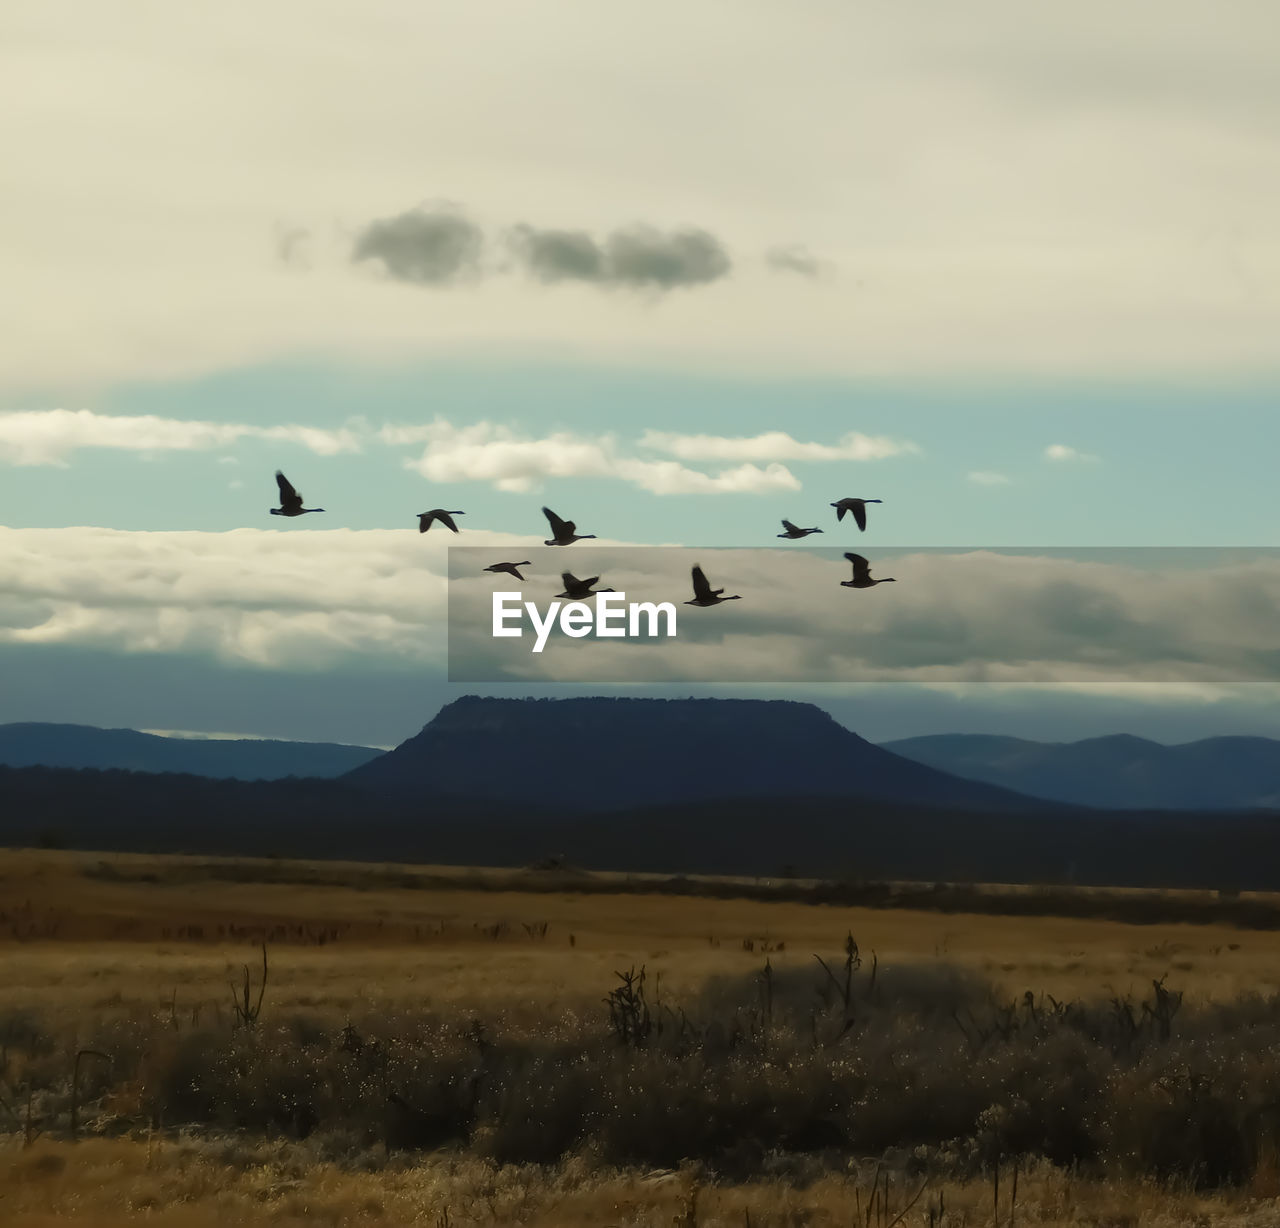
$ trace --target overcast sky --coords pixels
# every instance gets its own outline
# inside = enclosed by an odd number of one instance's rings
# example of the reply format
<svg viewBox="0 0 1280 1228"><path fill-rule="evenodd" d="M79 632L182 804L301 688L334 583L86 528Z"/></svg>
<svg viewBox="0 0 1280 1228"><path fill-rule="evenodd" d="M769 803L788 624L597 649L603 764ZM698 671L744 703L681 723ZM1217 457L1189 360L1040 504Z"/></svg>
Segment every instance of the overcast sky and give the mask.
<svg viewBox="0 0 1280 1228"><path fill-rule="evenodd" d="M411 734L452 694L443 672L444 533L416 534L417 511L463 507L461 542L516 549L544 539L543 502L609 543L771 547L781 517L826 529L821 543L894 562L920 546L1280 546L1275 500L1280 282L1280 12L1270 0L1028 6L1004 0L888 6L832 0L622 4L234 2L214 6L10 0L0 12L0 684L0 717L387 743ZM1069 737L1124 728L1172 739L1212 732L1280 732L1271 690L1192 678L1137 687L1133 671L1082 691L902 686L804 688L870 737L974 728ZM1101 659L1140 640L1183 655L1205 625L1236 628L1264 663L1275 587L1235 573L1215 592L1144 607L1107 579L1124 618L1089 622ZM907 629L963 623L983 656L1011 630L1009 605L956 603L939 570L849 598L904 612ZM277 466L325 513L286 523L269 517ZM835 521L829 503L848 494L877 498L865 535ZM1053 659L1050 640L1020 646L1030 661Z"/></svg>

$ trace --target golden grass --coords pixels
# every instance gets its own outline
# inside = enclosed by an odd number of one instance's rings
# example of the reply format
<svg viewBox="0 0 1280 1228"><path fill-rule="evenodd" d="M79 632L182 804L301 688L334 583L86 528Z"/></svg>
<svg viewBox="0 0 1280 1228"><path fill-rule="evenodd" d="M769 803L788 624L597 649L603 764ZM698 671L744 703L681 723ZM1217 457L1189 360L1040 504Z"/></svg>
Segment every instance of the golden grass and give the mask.
<svg viewBox="0 0 1280 1228"><path fill-rule="evenodd" d="M331 881L268 883L214 877L210 866L252 876L255 862L5 850L0 853L0 1007L30 1007L57 1017L136 1007L192 1009L230 1001L226 981L246 961L256 963L256 933L270 934L272 1009L408 1002L458 1010L541 1009L598 1001L617 969L643 963L671 994L691 992L717 973L737 973L760 967L764 941L774 968L813 963L813 954L836 952L846 930L884 963L942 959L978 970L1011 995L1029 989L1070 998L1145 992L1151 978L1165 975L1193 1001L1280 988L1280 932L1191 924L1131 925L1109 920L1053 917L1009 917L700 897L476 889L467 886L477 872L438 871L457 885L420 889L371 886L373 866L350 871L355 886L337 885L344 868L320 863L260 863L264 873L322 873ZM547 921L546 938L531 937L522 925ZM337 939L318 947L309 936L337 931ZM493 940L484 931L503 922L508 928Z"/></svg>
<svg viewBox="0 0 1280 1228"><path fill-rule="evenodd" d="M759 970L765 945L773 967L814 966L813 954L837 954L846 930L885 964L944 959L980 971L1012 996L1030 988L1065 998L1141 994L1163 974L1193 1002L1280 989L1280 932L1239 930L1225 925L1131 925L1109 920L981 915L839 907L777 901L510 889L518 875L437 869L432 887L396 886L403 868L0 850L0 1009L30 1009L69 1028L111 1015L229 1010L228 981L246 961L257 976L255 932L272 932L267 1012L322 1008L335 1011L414 1005L449 1012L540 1014L573 1006L597 1011L617 969L642 964L672 997L694 992L714 976ZM389 1161L373 1172L321 1163L300 1144L92 1138L75 1145L43 1139L27 1150L15 1134L0 1152L0 1223L18 1228L68 1223L173 1225L524 1224L532 1226L718 1224L849 1225L865 1202L865 1172L702 1188L695 1221L687 1220L690 1176L603 1171L578 1158L552 1170L495 1167L475 1157L443 1153ZM1176 1195L1142 1183L1077 1184L1046 1168L1022 1179L1017 1222L1048 1225L1279 1224L1280 1157L1260 1166L1252 1192L1211 1197ZM991 1223L990 1186L947 1186L948 1225ZM905 1223L927 1223L923 1201ZM546 921L544 939L523 927Z"/></svg>
<svg viewBox="0 0 1280 1228"><path fill-rule="evenodd" d="M107 1228L144 1221L159 1228L203 1228L312 1225L425 1225L432 1228L517 1224L533 1228L593 1228L672 1225L839 1228L865 1223L873 1166L801 1180L762 1179L751 1183L700 1183L694 1170L643 1173L600 1170L575 1159L555 1168L497 1167L477 1159L441 1154L364 1173L313 1161L299 1145L263 1145L250 1149L190 1141L149 1146L143 1141L94 1139L75 1145L39 1142L29 1150L0 1156L0 1219L11 1228L34 1228L78 1222ZM1020 1176L1016 1222L1045 1226L1230 1225L1262 1227L1280 1222L1274 1199L1247 1192L1209 1197L1161 1190L1144 1182L1085 1182L1043 1166ZM991 1224L993 1190L989 1182L928 1184L904 1222L927 1225L928 1210L942 1201L948 1226ZM870 1223L885 1225L922 1186L919 1178L891 1178L888 1216L874 1215ZM1001 1223L1009 1223L1010 1183L1007 1169L1000 1202Z"/></svg>

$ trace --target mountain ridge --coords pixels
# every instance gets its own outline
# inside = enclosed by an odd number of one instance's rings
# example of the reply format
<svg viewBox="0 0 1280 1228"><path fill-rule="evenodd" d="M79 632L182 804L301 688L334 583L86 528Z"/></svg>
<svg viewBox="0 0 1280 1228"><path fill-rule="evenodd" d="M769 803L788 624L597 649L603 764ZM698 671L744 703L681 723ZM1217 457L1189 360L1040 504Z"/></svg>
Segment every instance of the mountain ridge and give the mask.
<svg viewBox="0 0 1280 1228"><path fill-rule="evenodd" d="M1280 815L1074 811L982 812L838 799L734 799L596 813L537 810L527 822L505 806L437 795L381 803L340 780L294 779L250 782L115 771L0 767L0 846L110 851L456 865L524 867L555 860L585 869L648 873L777 876L848 882L969 882L1268 891L1280 890Z"/></svg>
<svg viewBox="0 0 1280 1228"><path fill-rule="evenodd" d="M1098 808L1184 810L1280 810L1280 741L1251 735L1222 735L1169 745L1128 734L1113 734L1067 742L1041 742L999 735L971 734L937 734L880 743L885 749L965 778L1010 788L1027 795Z"/></svg>
<svg viewBox="0 0 1280 1228"><path fill-rule="evenodd" d="M533 801L568 811L593 810L602 812L727 797L845 797L959 808L1010 810L1062 809L1061 804L1023 797L1008 789L962 779L879 748L841 724L816 705L791 700L606 698L518 699L464 696L446 705L416 734L385 755L348 772L342 779L381 796L408 799L424 789L517 805Z"/></svg>
<svg viewBox="0 0 1280 1228"><path fill-rule="evenodd" d="M215 779L279 779L290 776L333 778L385 752L374 748L334 743L292 742L268 739L216 739L176 738L124 728L107 729L81 724L44 722L18 722L0 725L0 765L14 767L37 766L193 774Z"/></svg>

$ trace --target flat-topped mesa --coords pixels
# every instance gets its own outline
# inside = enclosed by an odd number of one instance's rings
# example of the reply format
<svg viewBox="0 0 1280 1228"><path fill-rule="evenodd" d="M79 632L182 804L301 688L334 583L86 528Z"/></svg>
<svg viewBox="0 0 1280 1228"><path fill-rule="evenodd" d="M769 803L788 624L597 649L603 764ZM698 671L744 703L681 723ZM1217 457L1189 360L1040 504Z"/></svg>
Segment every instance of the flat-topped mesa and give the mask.
<svg viewBox="0 0 1280 1228"><path fill-rule="evenodd" d="M963 780L883 750L850 732L813 704L781 700L608 698L514 699L467 696L445 706L420 733L386 755L353 771L346 779L371 791L402 798L448 795L578 810L611 810L709 800L813 797L870 798L974 809L1040 809L1045 805L992 786Z"/></svg>
<svg viewBox="0 0 1280 1228"><path fill-rule="evenodd" d="M788 700L753 700L693 698L671 699L619 697L532 698L498 698L466 695L444 706L422 730L518 730L539 727L549 720L564 728L591 729L601 720L609 722L612 730L657 727L659 722L665 725L732 728L740 732L759 730L775 734L785 731L810 733L835 730L843 737L863 740L837 723L828 713L812 704Z"/></svg>

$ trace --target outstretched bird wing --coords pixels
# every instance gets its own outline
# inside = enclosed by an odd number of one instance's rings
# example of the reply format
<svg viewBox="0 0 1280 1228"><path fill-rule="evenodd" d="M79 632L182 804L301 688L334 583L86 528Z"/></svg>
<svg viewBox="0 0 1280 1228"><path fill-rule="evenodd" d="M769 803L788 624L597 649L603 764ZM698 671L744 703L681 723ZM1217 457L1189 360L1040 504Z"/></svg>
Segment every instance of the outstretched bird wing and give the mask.
<svg viewBox="0 0 1280 1228"><path fill-rule="evenodd" d="M855 520L860 530L865 531L866 525L866 512L865 503L858 502L853 504L851 509L853 513Z"/></svg>
<svg viewBox="0 0 1280 1228"><path fill-rule="evenodd" d="M450 514L444 511L439 511L435 513L435 518L455 533L459 531Z"/></svg>
<svg viewBox="0 0 1280 1228"><path fill-rule="evenodd" d="M691 570L695 599L704 601L710 599L713 595L708 581L700 566L695 565Z"/></svg>
<svg viewBox="0 0 1280 1228"><path fill-rule="evenodd" d="M846 500L843 500L833 505L837 510L837 517L838 521L843 519L850 506Z"/></svg>
<svg viewBox="0 0 1280 1228"><path fill-rule="evenodd" d="M844 556L853 566L853 572L855 577L862 575L869 575L869 561L864 557L858 554L850 552L846 552Z"/></svg>
<svg viewBox="0 0 1280 1228"><path fill-rule="evenodd" d="M800 532L800 530L788 520L784 519L780 522L786 530L790 533Z"/></svg>
<svg viewBox="0 0 1280 1228"><path fill-rule="evenodd" d="M558 538L575 533L575 525L563 520L547 507L543 507L542 511L548 520L554 537Z"/></svg>
<svg viewBox="0 0 1280 1228"><path fill-rule="evenodd" d="M277 470L275 475L280 494L281 508L287 508L291 505L301 507L303 498L281 471Z"/></svg>
<svg viewBox="0 0 1280 1228"><path fill-rule="evenodd" d="M562 574L562 582L567 593L571 592L576 588L581 587L583 582L579 580L570 573L566 572Z"/></svg>

